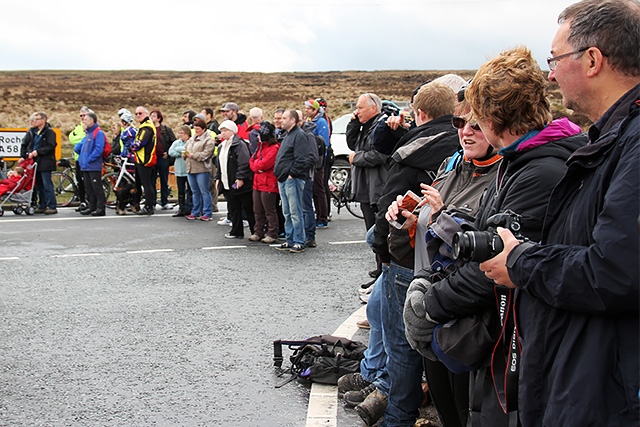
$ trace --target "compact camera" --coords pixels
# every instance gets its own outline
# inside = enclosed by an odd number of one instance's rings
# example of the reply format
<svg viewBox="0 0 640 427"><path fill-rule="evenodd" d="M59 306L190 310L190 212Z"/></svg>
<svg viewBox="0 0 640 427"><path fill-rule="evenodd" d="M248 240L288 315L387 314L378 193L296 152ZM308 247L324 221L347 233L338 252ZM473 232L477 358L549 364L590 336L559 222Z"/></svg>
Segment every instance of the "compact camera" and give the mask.
<svg viewBox="0 0 640 427"><path fill-rule="evenodd" d="M496 214L488 218L487 223L488 227L486 231L469 231L456 233L453 238L452 249L452 255L454 259L466 262L472 261L479 262L483 262L494 257L504 249L503 241L497 232L497 227L501 227L509 229L519 241L523 241L527 240L520 234L521 228L521 216L509 210Z"/></svg>

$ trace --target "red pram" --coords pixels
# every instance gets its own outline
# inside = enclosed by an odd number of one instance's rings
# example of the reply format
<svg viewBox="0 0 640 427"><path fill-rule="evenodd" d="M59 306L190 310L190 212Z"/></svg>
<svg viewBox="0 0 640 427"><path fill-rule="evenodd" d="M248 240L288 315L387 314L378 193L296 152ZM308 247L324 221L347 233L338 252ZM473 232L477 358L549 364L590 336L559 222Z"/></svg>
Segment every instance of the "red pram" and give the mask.
<svg viewBox="0 0 640 427"><path fill-rule="evenodd" d="M28 215L33 215L35 212L35 207L31 205L36 176L37 164L31 159L24 159L17 164L24 168L25 172L17 182L14 188L9 192L0 196L0 216L4 215L4 204L8 202L14 203L13 211L17 216L24 212Z"/></svg>

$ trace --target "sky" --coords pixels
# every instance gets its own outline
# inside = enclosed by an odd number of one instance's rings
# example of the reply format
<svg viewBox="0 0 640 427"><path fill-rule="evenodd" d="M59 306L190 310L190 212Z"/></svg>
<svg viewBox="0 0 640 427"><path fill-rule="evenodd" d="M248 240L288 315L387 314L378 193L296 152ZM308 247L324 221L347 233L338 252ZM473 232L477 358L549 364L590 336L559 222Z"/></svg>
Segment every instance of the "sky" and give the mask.
<svg viewBox="0 0 640 427"><path fill-rule="evenodd" d="M279 0L194 1L158 0L151 2L116 0L37 0L21 1L11 0L2 5L3 24L0 33L0 70L148 70L278 72L352 70L473 70L501 51L519 45L528 45L544 71L560 12L575 0L325 0L303 1Z"/></svg>

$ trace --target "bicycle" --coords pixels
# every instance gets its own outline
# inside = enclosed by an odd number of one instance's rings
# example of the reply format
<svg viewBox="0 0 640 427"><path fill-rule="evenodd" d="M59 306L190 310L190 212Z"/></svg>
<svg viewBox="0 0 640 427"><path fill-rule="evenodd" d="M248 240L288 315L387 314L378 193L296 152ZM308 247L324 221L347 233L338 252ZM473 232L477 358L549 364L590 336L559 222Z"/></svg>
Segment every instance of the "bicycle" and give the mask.
<svg viewBox="0 0 640 427"><path fill-rule="evenodd" d="M58 161L57 166L65 168L61 171L54 171L51 173L51 177L53 184L54 192L56 199L56 203L58 207L65 207L69 206L73 203L79 201L78 190L78 183L74 167L71 162L73 158L62 158Z"/></svg>
<svg viewBox="0 0 640 427"><path fill-rule="evenodd" d="M105 192L106 208L115 209L116 205L116 191L123 185L123 181L127 184L135 185L135 176L127 168L135 167L135 163L130 163L127 157L123 158L115 155L114 159L114 163L106 163L105 166L113 167L114 171L106 174L102 177L102 184Z"/></svg>
<svg viewBox="0 0 640 427"><path fill-rule="evenodd" d="M351 175L349 172L343 182L335 191L331 191L331 196L333 200L333 204L337 209L338 216L342 207L345 207L351 214L357 218L364 219L364 216L360 207L360 204L354 200L351 191Z"/></svg>

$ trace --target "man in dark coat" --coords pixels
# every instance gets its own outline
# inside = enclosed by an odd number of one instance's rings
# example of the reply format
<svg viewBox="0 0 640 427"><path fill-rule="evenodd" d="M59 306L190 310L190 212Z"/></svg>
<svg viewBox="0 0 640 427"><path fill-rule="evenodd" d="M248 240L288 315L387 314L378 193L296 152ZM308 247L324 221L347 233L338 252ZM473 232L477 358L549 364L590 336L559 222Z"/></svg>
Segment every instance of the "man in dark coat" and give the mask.
<svg viewBox="0 0 640 427"><path fill-rule="evenodd" d="M522 339L522 355L520 399L523 426L639 426L639 317L640 285L638 225L640 214L640 4L627 0L587 0L568 7L560 14L560 26L552 43L549 80L559 82L565 106L588 117L595 122L589 130L589 145L576 151L568 161L568 169L549 200L541 244L530 242L520 244L506 229L499 232L506 246L498 256L480 265L486 275L500 285L517 288L520 295L518 316Z"/></svg>
<svg viewBox="0 0 640 427"><path fill-rule="evenodd" d="M38 203L35 213L43 213L47 215L57 214L55 194L51 177L51 172L56 170L56 166L55 151L57 143L55 133L47 121L47 115L43 112L38 112L31 115L30 120L30 128L23 139L21 147L21 159L31 158L37 163L36 188Z"/></svg>

